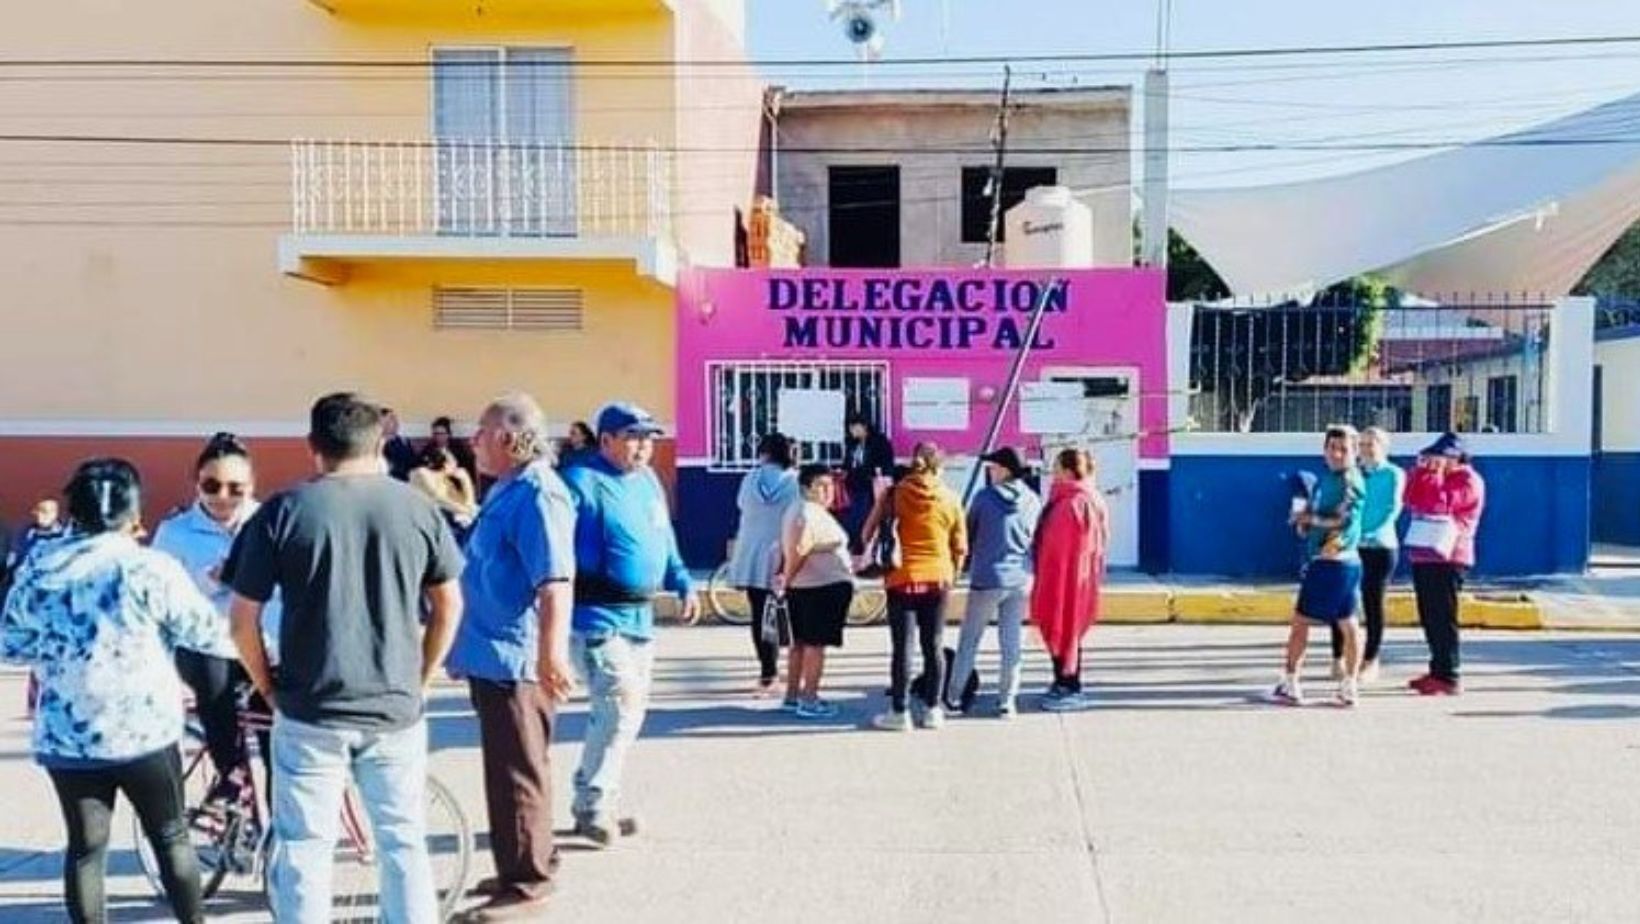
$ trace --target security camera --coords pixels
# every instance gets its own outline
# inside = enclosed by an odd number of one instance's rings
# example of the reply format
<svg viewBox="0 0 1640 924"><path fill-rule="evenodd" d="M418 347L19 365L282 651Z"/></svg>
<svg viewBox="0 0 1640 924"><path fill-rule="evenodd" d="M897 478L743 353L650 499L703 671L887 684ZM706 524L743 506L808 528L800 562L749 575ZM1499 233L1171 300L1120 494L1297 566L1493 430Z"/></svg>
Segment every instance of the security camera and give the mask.
<svg viewBox="0 0 1640 924"><path fill-rule="evenodd" d="M856 47L864 60L875 60L880 57L883 46L883 35L878 24L877 15L886 13L891 19L898 19L900 14L899 0L829 0L827 7L828 13L832 19L841 23L845 38Z"/></svg>
<svg viewBox="0 0 1640 924"><path fill-rule="evenodd" d="M880 34L875 20L866 10L861 9L852 12L842 18L844 36L852 43L858 45L867 45L874 41L881 42Z"/></svg>

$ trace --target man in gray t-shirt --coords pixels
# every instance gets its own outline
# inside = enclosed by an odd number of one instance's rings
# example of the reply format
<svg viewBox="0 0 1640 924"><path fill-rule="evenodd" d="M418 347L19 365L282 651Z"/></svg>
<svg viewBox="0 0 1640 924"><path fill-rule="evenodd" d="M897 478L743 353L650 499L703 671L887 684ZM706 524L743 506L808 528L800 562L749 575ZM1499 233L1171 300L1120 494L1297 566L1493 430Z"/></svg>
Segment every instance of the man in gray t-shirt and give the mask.
<svg viewBox="0 0 1640 924"><path fill-rule="evenodd" d="M278 920L319 921L331 918L328 869L337 835L340 804L350 773L357 785L377 840L381 909L384 920L433 923L438 915L426 842L424 813L427 737L423 716L424 691L445 656L460 617L462 556L443 518L427 498L387 476L382 459L382 409L350 393L322 397L313 408L309 438L321 475L268 501L243 527L224 567L223 580L235 591L231 609L234 636L249 676L276 711L272 742L275 849L268 886ZM259 629L261 608L277 588L285 606L279 641L279 676L272 678ZM420 623L423 600L429 605L425 631Z"/></svg>

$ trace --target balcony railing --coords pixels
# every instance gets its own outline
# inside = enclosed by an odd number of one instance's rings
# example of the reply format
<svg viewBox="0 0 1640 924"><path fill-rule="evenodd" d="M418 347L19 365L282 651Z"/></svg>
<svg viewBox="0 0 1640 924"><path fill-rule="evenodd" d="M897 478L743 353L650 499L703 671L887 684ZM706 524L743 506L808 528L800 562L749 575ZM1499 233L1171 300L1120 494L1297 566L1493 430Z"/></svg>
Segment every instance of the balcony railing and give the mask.
<svg viewBox="0 0 1640 924"><path fill-rule="evenodd" d="M498 237L670 237L672 168L670 155L653 146L590 145L490 140L351 141L341 140L299 140L292 143L292 221L295 234Z"/></svg>

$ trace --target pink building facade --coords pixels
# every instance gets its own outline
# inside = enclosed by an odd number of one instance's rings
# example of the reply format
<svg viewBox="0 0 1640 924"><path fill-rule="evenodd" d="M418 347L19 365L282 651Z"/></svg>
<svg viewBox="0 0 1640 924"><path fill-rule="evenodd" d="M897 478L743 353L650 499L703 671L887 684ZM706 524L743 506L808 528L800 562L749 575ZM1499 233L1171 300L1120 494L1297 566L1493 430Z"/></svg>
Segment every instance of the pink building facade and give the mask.
<svg viewBox="0 0 1640 924"><path fill-rule="evenodd" d="M952 483L960 488L1002 400L1012 363L1029 335L1033 308L1045 298L1044 315L1024 365L1019 396L1002 413L999 445L1017 446L1034 462L1063 445L1084 445L1097 454L1115 505L1130 518L1131 566L1165 558L1165 482L1158 481L1168 457L1168 355L1164 279L1158 271L1133 269L1043 271L818 269L775 271L697 269L683 272L677 289L677 481L680 535L692 566L709 567L721 560L736 523L735 494L743 474L755 465L757 437L776 429L801 439L804 461L840 462L844 417L865 416L886 432L903 459L917 441L934 440L952 457Z"/></svg>

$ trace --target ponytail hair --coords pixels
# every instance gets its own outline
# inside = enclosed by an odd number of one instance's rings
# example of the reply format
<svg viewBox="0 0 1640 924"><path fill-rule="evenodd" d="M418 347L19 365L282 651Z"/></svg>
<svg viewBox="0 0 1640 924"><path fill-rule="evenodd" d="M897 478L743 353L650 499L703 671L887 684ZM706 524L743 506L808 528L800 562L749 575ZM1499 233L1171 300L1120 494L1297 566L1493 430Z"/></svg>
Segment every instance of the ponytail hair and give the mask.
<svg viewBox="0 0 1640 924"><path fill-rule="evenodd" d="M210 438L196 459L195 473L197 474L209 464L224 458L235 457L250 461L250 452L239 436L229 432L218 432Z"/></svg>
<svg viewBox="0 0 1640 924"><path fill-rule="evenodd" d="M1085 480L1091 476L1096 468L1096 464L1090 453L1083 449L1077 448L1067 448L1060 451L1056 457L1056 466L1079 481Z"/></svg>
<svg viewBox="0 0 1640 924"><path fill-rule="evenodd" d="M80 464L64 489L69 519L80 532L95 534L124 530L140 521L141 485L139 473L129 461L116 458L97 458Z"/></svg>
<svg viewBox="0 0 1640 924"><path fill-rule="evenodd" d="M910 468L911 474L923 474L938 475L943 467L943 459L941 451L937 444L930 442L923 442L917 444L913 452Z"/></svg>

